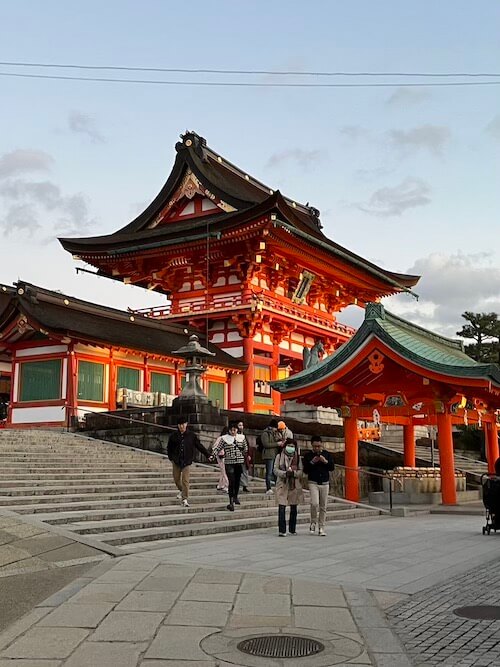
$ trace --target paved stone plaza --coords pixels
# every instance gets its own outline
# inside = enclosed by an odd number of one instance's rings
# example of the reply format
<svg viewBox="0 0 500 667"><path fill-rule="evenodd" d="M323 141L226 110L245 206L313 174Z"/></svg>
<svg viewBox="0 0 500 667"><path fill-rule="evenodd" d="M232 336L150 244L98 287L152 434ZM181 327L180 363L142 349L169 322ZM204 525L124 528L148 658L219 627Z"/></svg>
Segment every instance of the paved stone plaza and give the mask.
<svg viewBox="0 0 500 667"><path fill-rule="evenodd" d="M500 665L500 620L471 620L455 615L452 610L463 606L496 605L500 604L500 577L499 560L495 560L486 565L478 568L432 589L417 594L404 603L400 603L387 610L389 620L411 655L418 660L417 664L446 665L457 667L491 667Z"/></svg>
<svg viewBox="0 0 500 667"><path fill-rule="evenodd" d="M0 667L74 667L86 665L159 667L169 665L208 667L237 665L250 667L344 665L402 667L446 664L479 666L499 664L496 636L500 622L466 621L453 616L452 609L476 601L493 604L498 590L491 562L498 554L497 536L481 536L482 517L464 516L423 515L409 518L391 518L329 525L326 539L311 535L302 527L297 537L278 538L275 530L262 530L243 534L178 541L170 545L116 559L108 559L36 607L0 635ZM243 639L263 635L293 635L316 639L324 645L323 651L307 658L278 660L247 655L236 648Z"/></svg>

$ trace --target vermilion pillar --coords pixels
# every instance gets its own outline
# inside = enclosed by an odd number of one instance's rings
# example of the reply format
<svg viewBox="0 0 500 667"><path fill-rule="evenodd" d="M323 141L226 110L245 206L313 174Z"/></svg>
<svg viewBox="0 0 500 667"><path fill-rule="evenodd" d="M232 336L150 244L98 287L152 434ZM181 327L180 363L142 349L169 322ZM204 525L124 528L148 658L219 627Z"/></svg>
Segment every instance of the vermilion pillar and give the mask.
<svg viewBox="0 0 500 667"><path fill-rule="evenodd" d="M404 466L415 467L416 463L415 443L414 428L413 424L403 425L404 456Z"/></svg>
<svg viewBox="0 0 500 667"><path fill-rule="evenodd" d="M442 503L452 505L456 504L457 500L456 495L456 485L454 463L451 414L437 413L438 442L440 461L441 482L442 492Z"/></svg>
<svg viewBox="0 0 500 667"><path fill-rule="evenodd" d="M253 352L253 338L247 337L243 339L243 361L249 365L244 375L244 386L243 391L244 395L243 399L244 403L244 412L253 412L254 402L254 375Z"/></svg>
<svg viewBox="0 0 500 667"><path fill-rule="evenodd" d="M272 365L270 370L271 376L271 381L274 381L278 379L279 351L279 346L277 342L273 342L273 348ZM273 410L274 414L280 414L281 410L281 397L279 392L272 390Z"/></svg>
<svg viewBox="0 0 500 667"><path fill-rule="evenodd" d="M358 435L357 420L355 416L351 416L343 418L344 427L345 449L345 464L346 468L345 475L345 495L346 499L355 502L359 502L359 484L358 461Z"/></svg>
<svg viewBox="0 0 500 667"><path fill-rule="evenodd" d="M493 421L484 423L485 446L488 465L488 472L492 474L495 472L495 462L499 457L498 432L498 428L495 420L495 416L493 414Z"/></svg>

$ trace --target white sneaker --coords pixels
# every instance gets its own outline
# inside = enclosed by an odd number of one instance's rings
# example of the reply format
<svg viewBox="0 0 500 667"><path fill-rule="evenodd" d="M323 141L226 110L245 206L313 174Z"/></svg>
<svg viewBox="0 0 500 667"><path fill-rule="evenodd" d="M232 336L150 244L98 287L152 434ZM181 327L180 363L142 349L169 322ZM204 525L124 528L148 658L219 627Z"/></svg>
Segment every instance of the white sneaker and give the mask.
<svg viewBox="0 0 500 667"><path fill-rule="evenodd" d="M274 494L273 490L271 489L270 489L266 491L265 495L268 496L273 496Z"/></svg>
<svg viewBox="0 0 500 667"><path fill-rule="evenodd" d="M182 499L182 493L183 492L179 491L176 496L177 499L180 500Z"/></svg>
<svg viewBox="0 0 500 667"><path fill-rule="evenodd" d="M315 523L311 523L310 525L309 532L311 533L315 533L316 528L316 524Z"/></svg>
<svg viewBox="0 0 500 667"><path fill-rule="evenodd" d="M286 533L281 533L280 531L279 536L280 537L286 537Z"/></svg>
<svg viewBox="0 0 500 667"><path fill-rule="evenodd" d="M320 528L318 533L320 537L321 536L326 536L326 533L324 529L322 528Z"/></svg>
<svg viewBox="0 0 500 667"><path fill-rule="evenodd" d="M185 500L182 500L182 506L185 507L189 507L189 504L187 499L183 499Z"/></svg>

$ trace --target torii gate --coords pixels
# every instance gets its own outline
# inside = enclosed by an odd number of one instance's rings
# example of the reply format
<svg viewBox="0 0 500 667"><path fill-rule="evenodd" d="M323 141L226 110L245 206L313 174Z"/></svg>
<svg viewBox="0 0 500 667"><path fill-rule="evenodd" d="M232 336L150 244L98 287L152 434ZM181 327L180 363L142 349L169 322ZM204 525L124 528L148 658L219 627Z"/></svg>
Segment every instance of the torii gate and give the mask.
<svg viewBox="0 0 500 667"><path fill-rule="evenodd" d="M369 303L366 308L364 321L353 338L320 363L286 379L272 383L273 388L281 392L282 399L298 401L319 406L340 408L344 423L346 478L346 499L359 501L358 464L358 420L373 421L374 410L378 411L381 422L402 425L404 436L404 465L415 467L415 425L437 425L440 460L442 496L442 504L456 504L456 492L452 430L453 424L481 424L484 430L489 473L494 471L494 463L499 456L498 433L498 411L500 407L500 367L496 364L480 364L466 355L461 342L442 337L387 312L381 304Z"/></svg>

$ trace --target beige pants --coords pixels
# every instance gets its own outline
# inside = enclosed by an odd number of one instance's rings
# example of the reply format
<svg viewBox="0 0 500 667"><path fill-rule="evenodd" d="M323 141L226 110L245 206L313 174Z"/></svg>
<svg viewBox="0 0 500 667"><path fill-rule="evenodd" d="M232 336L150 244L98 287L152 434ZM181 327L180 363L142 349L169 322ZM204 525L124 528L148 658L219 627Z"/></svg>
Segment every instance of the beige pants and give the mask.
<svg viewBox="0 0 500 667"><path fill-rule="evenodd" d="M182 494L182 499L187 500L189 496L189 488L190 466L185 466L184 468L180 468L176 463L172 463L174 483L178 489Z"/></svg>
<svg viewBox="0 0 500 667"><path fill-rule="evenodd" d="M318 485L317 483L309 481L310 503L311 523L317 523L318 517L318 509L319 511L319 523L318 521L319 528L324 528L326 520L326 509L328 501L329 488L329 484Z"/></svg>

